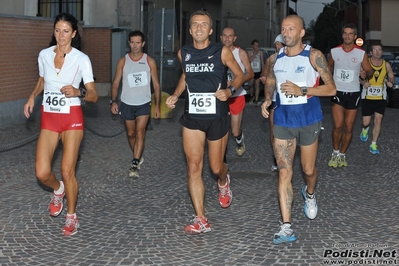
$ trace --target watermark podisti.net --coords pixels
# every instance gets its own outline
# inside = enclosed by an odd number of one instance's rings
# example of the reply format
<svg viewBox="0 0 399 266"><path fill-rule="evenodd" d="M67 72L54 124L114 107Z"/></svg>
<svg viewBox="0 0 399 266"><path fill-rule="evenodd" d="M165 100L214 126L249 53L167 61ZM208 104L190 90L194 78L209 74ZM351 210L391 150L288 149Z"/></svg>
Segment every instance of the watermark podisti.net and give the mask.
<svg viewBox="0 0 399 266"><path fill-rule="evenodd" d="M324 249L323 254L323 265L399 265L398 253L396 249L390 247L386 244L360 243L349 243L345 244L333 244L331 248Z"/></svg>

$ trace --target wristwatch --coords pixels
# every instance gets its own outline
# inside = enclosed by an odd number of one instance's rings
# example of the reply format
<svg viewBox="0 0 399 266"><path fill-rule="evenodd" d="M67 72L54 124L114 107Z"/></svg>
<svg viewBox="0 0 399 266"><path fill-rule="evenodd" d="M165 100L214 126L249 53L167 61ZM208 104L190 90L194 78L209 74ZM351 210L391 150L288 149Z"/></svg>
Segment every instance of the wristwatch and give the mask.
<svg viewBox="0 0 399 266"><path fill-rule="evenodd" d="M236 91L236 90L233 86L229 86L228 89L230 89L231 93L232 96Z"/></svg>
<svg viewBox="0 0 399 266"><path fill-rule="evenodd" d="M305 87L300 87L300 91L301 89L302 96L306 96L307 94L307 87L303 86Z"/></svg>
<svg viewBox="0 0 399 266"><path fill-rule="evenodd" d="M116 100L112 100L111 98L110 103L111 106L115 101L116 104Z"/></svg>
<svg viewBox="0 0 399 266"><path fill-rule="evenodd" d="M79 98L83 98L86 97L87 89L85 88L79 88L80 92L80 94Z"/></svg>

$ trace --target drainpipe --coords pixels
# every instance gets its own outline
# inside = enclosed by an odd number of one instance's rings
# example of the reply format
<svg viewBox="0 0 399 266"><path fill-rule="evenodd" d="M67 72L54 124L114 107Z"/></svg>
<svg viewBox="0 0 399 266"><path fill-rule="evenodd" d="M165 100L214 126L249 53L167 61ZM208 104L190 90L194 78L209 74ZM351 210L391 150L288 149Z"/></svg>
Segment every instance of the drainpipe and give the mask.
<svg viewBox="0 0 399 266"><path fill-rule="evenodd" d="M165 13L165 8L162 8L161 29L161 43L160 58L160 79L161 91L163 87L163 71L164 53L164 27Z"/></svg>
<svg viewBox="0 0 399 266"><path fill-rule="evenodd" d="M358 37L363 38L362 33L362 23L363 21L362 16L363 18L362 13L362 0L358 0L357 8L358 10L357 9L358 17Z"/></svg>
<svg viewBox="0 0 399 266"><path fill-rule="evenodd" d="M117 0L117 6L115 12L116 10L116 22L115 27L119 27L119 0Z"/></svg>

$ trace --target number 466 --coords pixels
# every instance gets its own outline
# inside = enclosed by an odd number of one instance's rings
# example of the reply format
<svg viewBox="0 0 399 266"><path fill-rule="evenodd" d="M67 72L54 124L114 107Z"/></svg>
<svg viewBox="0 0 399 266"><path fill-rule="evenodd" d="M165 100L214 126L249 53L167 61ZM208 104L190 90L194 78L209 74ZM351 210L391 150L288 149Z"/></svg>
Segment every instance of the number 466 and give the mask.
<svg viewBox="0 0 399 266"><path fill-rule="evenodd" d="M64 106L66 105L65 97L60 97L60 99L58 99L58 96L53 97L53 98L50 96L48 96L46 100L46 103L53 106L59 106L57 105Z"/></svg>

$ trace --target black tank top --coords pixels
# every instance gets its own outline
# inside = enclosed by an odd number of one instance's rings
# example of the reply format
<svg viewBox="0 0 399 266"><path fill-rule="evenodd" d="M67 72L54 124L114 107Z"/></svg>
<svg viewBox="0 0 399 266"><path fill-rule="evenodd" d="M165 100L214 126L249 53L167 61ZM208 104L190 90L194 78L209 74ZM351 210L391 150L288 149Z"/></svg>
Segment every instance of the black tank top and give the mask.
<svg viewBox="0 0 399 266"><path fill-rule="evenodd" d="M228 101L220 101L216 98L216 114L188 114L189 103L188 92L197 92L201 93L210 92L216 92L217 88L225 89L227 85L227 68L221 60L221 56L223 45L216 43L210 43L209 46L201 50L194 48L192 44L183 46L181 50L182 62L182 66L183 70L186 75L186 93L185 114L195 119L213 119L225 116L227 116L229 111Z"/></svg>

